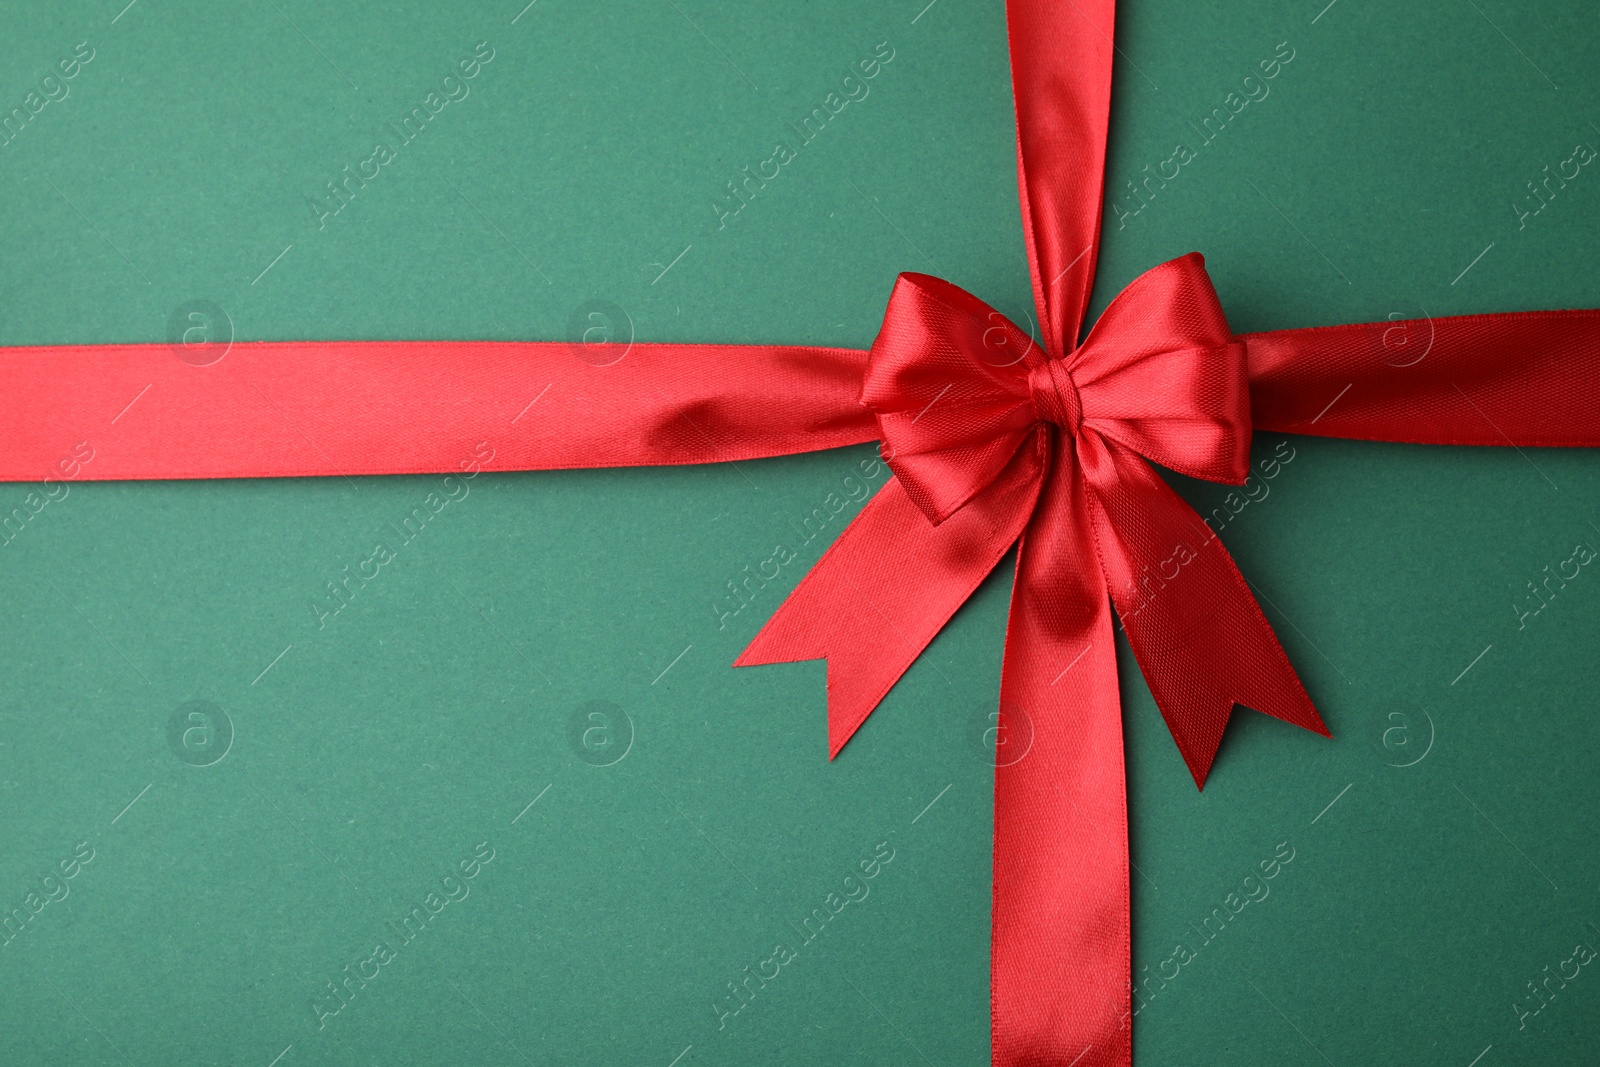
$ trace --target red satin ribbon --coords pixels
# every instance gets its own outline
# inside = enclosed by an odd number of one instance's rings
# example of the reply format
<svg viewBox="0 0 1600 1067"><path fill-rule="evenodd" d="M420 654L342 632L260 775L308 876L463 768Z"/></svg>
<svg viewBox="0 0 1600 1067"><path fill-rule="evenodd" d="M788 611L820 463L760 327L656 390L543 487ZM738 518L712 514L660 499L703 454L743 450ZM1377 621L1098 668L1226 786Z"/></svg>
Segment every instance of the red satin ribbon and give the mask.
<svg viewBox="0 0 1600 1067"><path fill-rule="evenodd" d="M441 342L263 342L235 344L220 361L201 367L183 362L167 344L0 348L0 480L23 481L63 476L56 465L84 440L95 453L72 477L96 480L305 476L452 472L485 439L494 446L496 469L524 470L705 463L774 456L860 443L876 437L870 413L857 404L865 352L801 347L641 344L630 346L445 341Z"/></svg>
<svg viewBox="0 0 1600 1067"><path fill-rule="evenodd" d="M1001 685L1001 727L1033 738L1025 758L997 766L992 969L993 1046L996 1063L1127 1063L1129 946L1126 818L1112 612L1113 603L1154 696L1198 784L1204 781L1236 701L1325 734L1325 729L1229 555L1199 517L1151 469L1145 457L1192 476L1237 484L1249 473L1250 414L1246 346L1231 333L1198 254L1151 269L1115 299L1082 345L1065 358L1055 357L978 299L939 279L902 274L869 359L862 399L876 413L886 460L897 476L860 513L747 649L740 665L821 658L829 661L830 750L836 753L893 683L1014 542L1020 551Z"/></svg>
<svg viewBox="0 0 1600 1067"><path fill-rule="evenodd" d="M1192 774L1202 783L1235 700L1319 732L1323 726L1226 551L1146 461L1224 483L1243 480L1251 428L1351 438L1443 444L1600 445L1600 311L1536 312L1232 335L1196 255L1161 265L1132 283L1079 345L1096 259L1112 58L1114 0L1014 0L1008 5L1023 221L1043 346L969 294L928 276L902 275L872 352L799 347L638 344L595 367L596 349L555 343L311 342L239 344L213 366L189 366L163 344L0 349L0 480L189 478L452 472L487 439L502 470L698 463L788 454L880 439L895 476L855 519L742 656L740 664L828 657L830 751L833 755L1005 552L1018 547L1000 698L1002 725L1032 729L1029 754L996 770L992 978L993 1060L998 1065L1131 1063L1128 868L1124 766L1112 623L1113 606ZM80 440L93 445L92 462L73 462Z"/></svg>

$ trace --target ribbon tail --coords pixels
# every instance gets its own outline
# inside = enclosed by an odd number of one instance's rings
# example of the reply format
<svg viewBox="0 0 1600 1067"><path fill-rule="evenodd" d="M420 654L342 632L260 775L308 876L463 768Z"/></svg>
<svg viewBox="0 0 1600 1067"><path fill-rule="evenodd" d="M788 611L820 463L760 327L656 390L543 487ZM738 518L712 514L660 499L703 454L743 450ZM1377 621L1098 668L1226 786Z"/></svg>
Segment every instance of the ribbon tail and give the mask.
<svg viewBox="0 0 1600 1067"><path fill-rule="evenodd" d="M1235 702L1328 737L1328 732L1245 581L1222 544L1187 503L1163 481L1142 457L1090 433L1080 439L1079 448L1094 500L1094 519L1102 566L1121 621L1151 691L1198 786L1203 787Z"/></svg>
<svg viewBox="0 0 1600 1067"><path fill-rule="evenodd" d="M1008 626L1000 701L1001 738L995 778L991 990L993 1063L999 1067L1073 1064L1077 1067L1128 1067L1131 1060L1129 863L1122 725L1111 608L1095 552L1082 479L1070 466L1057 465L1020 547Z"/></svg>
<svg viewBox="0 0 1600 1067"><path fill-rule="evenodd" d="M831 760L1021 534L1038 493L1042 460L1039 448L1023 446L997 481L945 522L935 526L909 498L896 478L874 496L779 608L733 665L740 666L822 659L828 660L829 752Z"/></svg>

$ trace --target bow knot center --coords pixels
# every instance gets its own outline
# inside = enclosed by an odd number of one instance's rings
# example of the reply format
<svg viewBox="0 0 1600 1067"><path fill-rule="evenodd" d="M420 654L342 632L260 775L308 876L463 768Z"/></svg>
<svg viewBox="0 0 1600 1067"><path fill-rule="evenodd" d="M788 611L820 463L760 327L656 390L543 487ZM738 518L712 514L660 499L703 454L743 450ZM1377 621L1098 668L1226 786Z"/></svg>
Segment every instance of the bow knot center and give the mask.
<svg viewBox="0 0 1600 1067"><path fill-rule="evenodd" d="M1076 435L1082 420L1082 404L1078 389L1070 373L1061 360L1048 359L1029 371L1028 384L1033 406L1039 419L1061 426L1070 434Z"/></svg>

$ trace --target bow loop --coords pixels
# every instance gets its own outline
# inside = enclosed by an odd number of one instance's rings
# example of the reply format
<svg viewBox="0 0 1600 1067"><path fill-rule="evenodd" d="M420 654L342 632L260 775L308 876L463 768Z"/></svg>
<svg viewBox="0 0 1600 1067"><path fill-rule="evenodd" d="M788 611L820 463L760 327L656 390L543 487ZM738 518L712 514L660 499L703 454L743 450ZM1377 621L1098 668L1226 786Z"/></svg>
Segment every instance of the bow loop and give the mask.
<svg viewBox="0 0 1600 1067"><path fill-rule="evenodd" d="M1083 425L1161 465L1193 477L1232 484L1242 483L1249 471L1250 422L1249 381L1245 345L1233 336L1200 254L1194 252L1152 268L1129 284L1112 302L1068 362L1083 403Z"/></svg>
<svg viewBox="0 0 1600 1067"><path fill-rule="evenodd" d="M1029 389L1028 371L1044 362L1042 350L1027 333L975 296L940 278L905 272L898 277L868 359L860 401L876 415L885 459L910 499L936 525L945 521L1001 475L1020 446L1037 433L1039 420Z"/></svg>

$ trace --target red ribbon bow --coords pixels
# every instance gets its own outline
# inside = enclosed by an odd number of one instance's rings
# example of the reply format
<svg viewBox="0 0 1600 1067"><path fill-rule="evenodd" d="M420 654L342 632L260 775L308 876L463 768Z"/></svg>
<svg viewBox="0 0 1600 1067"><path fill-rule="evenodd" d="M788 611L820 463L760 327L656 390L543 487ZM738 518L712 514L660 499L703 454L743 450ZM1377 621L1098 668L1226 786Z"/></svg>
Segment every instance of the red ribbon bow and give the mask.
<svg viewBox="0 0 1600 1067"><path fill-rule="evenodd" d="M1111 596L1150 686L1197 783L1203 784L1235 701L1321 733L1327 732L1230 557L1199 516L1152 471L1145 458L1197 478L1239 485L1249 473L1249 396L1244 344L1232 336L1199 254L1189 254L1139 276L1114 300L1083 345L1064 359L1052 359L1021 329L968 292L926 274L901 274L869 358L861 402L874 412L895 482L878 495L745 652L740 665L822 658L830 660L830 749L835 755L890 687L1012 544L1027 538L1024 555L1058 553L1062 536L1092 549L1096 565L1066 586L1051 584L1037 592L1048 615L1083 625L1058 627L1051 644L1069 658L1092 646L1105 619L1084 609ZM882 570L888 556L907 573L893 577ZM1048 709L1012 702L1031 719Z"/></svg>
<svg viewBox="0 0 1600 1067"><path fill-rule="evenodd" d="M1203 521L1152 471L1147 459L1197 478L1239 484L1249 472L1250 423L1246 345L1232 335L1199 255L1190 253L1139 276L1113 301L1080 348L1054 359L1016 325L958 286L922 274L901 274L868 361L861 401L874 412L894 480L870 501L741 656L738 665L827 658L830 754L836 753L1013 543L1019 548L1000 704L1000 729L1032 741L1024 757L997 766L993 971L995 1063L1067 1062L1099 1046L1094 1062L1127 1063L1127 854L1119 704L1109 602L1114 602L1147 681L1197 783L1203 784L1235 701L1323 734L1327 732L1231 558ZM1079 909L1070 923L1058 921L1065 901Z"/></svg>

